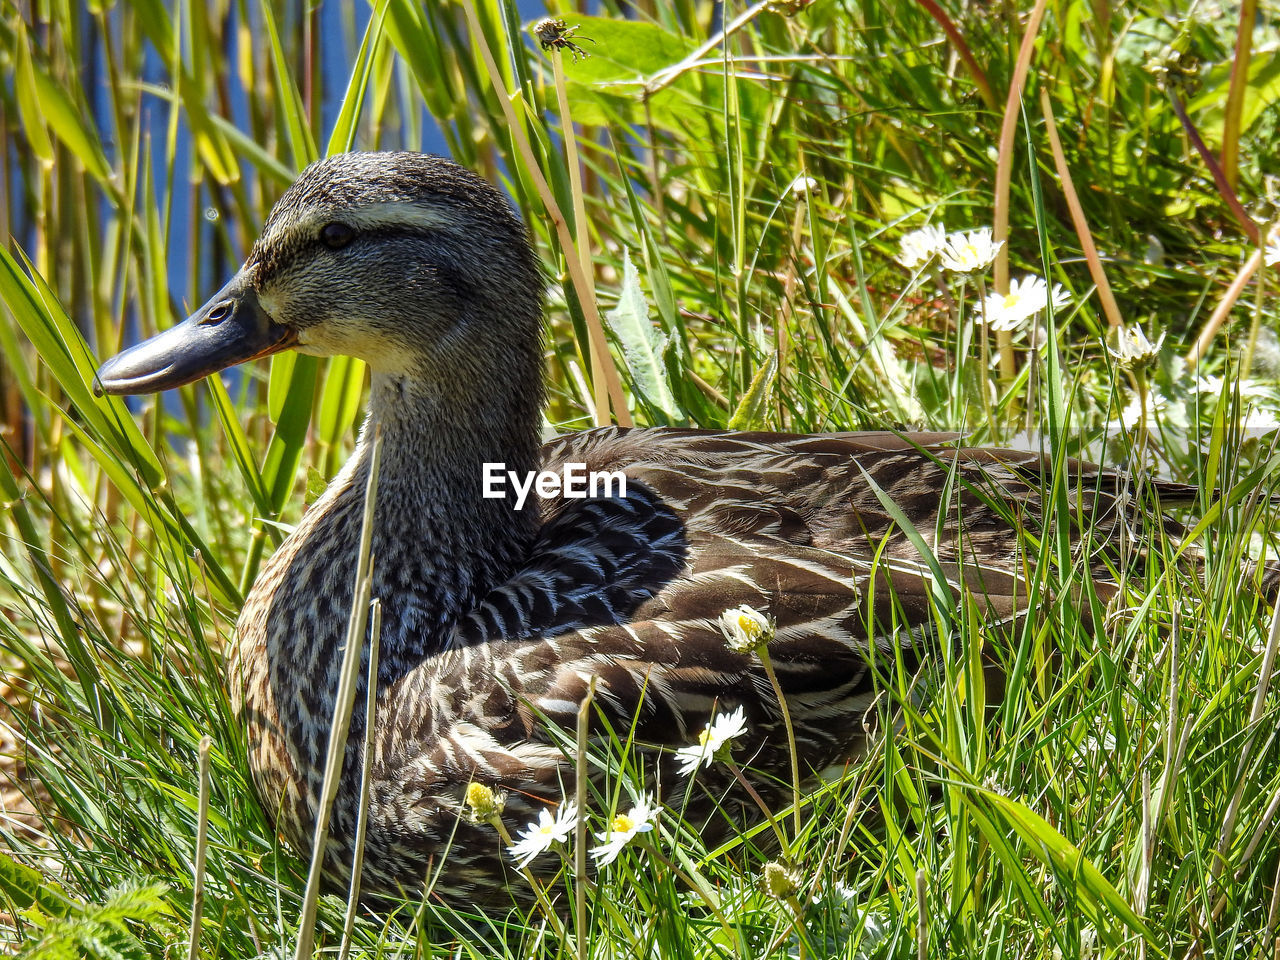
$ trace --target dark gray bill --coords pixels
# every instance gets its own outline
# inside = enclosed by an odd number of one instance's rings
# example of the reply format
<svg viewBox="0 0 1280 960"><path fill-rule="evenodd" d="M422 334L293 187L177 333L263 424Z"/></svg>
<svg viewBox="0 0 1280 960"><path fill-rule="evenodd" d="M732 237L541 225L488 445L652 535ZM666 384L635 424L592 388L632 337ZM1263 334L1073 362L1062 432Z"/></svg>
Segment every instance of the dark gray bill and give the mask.
<svg viewBox="0 0 1280 960"><path fill-rule="evenodd" d="M197 312L181 323L120 353L103 364L97 374L94 390L99 394L121 395L151 393L182 386L234 365L278 352L295 344L296 336L293 330L275 323L263 309L243 273L239 273Z"/></svg>

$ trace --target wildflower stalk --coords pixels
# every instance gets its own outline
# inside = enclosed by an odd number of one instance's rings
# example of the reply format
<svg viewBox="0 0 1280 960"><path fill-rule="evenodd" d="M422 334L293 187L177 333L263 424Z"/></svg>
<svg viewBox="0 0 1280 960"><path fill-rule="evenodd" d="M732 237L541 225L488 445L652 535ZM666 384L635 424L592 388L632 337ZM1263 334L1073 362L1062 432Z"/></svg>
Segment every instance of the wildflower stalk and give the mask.
<svg viewBox="0 0 1280 960"><path fill-rule="evenodd" d="M990 365L990 331L989 326L984 315L980 320L979 326L981 330L980 351L980 364L979 387L981 395L981 403L988 427L995 439L995 425L994 412L991 400L991 387L989 371ZM986 286L980 275L977 280L980 303L986 303Z"/></svg>
<svg viewBox="0 0 1280 960"><path fill-rule="evenodd" d="M692 875L678 865L661 851L656 843L645 839L640 844L647 854L670 869L679 879L695 892L712 912L732 943L738 939L733 929L729 924L719 904L715 899L705 878Z"/></svg>
<svg viewBox="0 0 1280 960"><path fill-rule="evenodd" d="M566 257L578 256L582 276L590 278L593 272L580 165L577 148L577 138L573 124L568 97L561 50L553 46L548 52L553 68L553 77L562 129L562 138L572 200L573 232L576 248L565 251ZM609 406L608 383L603 358L593 342L589 351L592 375L593 401L597 422L607 423Z"/></svg>
<svg viewBox="0 0 1280 960"><path fill-rule="evenodd" d="M1148 385L1145 369L1138 368L1134 373L1134 377L1139 399L1139 419L1136 434L1136 463L1139 467L1144 463L1148 437L1148 425L1147 421L1148 407Z"/></svg>
<svg viewBox="0 0 1280 960"><path fill-rule="evenodd" d="M772 954L781 946L784 939L793 933L797 936L798 960L803 960L813 948L808 943L803 920L803 909L797 895L800 889L800 878L793 865L785 861L773 861L765 865L762 880L762 885L767 896L782 903L789 912L790 929L782 931L765 953Z"/></svg>
<svg viewBox="0 0 1280 960"><path fill-rule="evenodd" d="M738 765L730 759L723 761L739 783L761 810L779 842L785 855L790 853L790 844L769 808L763 799L746 778Z"/></svg>
<svg viewBox="0 0 1280 960"><path fill-rule="evenodd" d="M1013 381L1016 374L1016 361L1014 356L1011 331L1005 330L996 330L996 337L997 350L999 354L999 362L1000 382L1003 388L1007 386Z"/></svg>
<svg viewBox="0 0 1280 960"><path fill-rule="evenodd" d="M541 883L535 878L527 867L516 867L533 890L540 908L562 943L569 944L568 934L551 904ZM495 813L485 821L497 831L504 847L513 846L513 840L500 816Z"/></svg>
<svg viewBox="0 0 1280 960"><path fill-rule="evenodd" d="M378 665L382 616L381 599L375 598L370 603L370 640L366 686L366 704L360 793L357 811L357 822L351 879L338 960L346 960L350 953L356 913L358 907L368 819L368 807L371 790L373 742L376 717Z"/></svg>
<svg viewBox="0 0 1280 960"><path fill-rule="evenodd" d="M587 847L586 802L588 768L586 750L590 712L596 686L596 676L591 676L587 682L587 690L578 711L577 722L575 799L579 815L575 828L574 865L575 889L575 904L578 938L578 958L584 958L586 922ZM559 51L555 51L558 65Z"/></svg>
<svg viewBox="0 0 1280 960"><path fill-rule="evenodd" d="M800 771L794 729L784 694L774 668L766 645L761 645L757 651L765 672L769 679L780 706L786 731L790 757L793 804L794 838L798 838L801 830L800 810L801 806L800 789Z"/></svg>
<svg viewBox="0 0 1280 960"><path fill-rule="evenodd" d="M205 891L205 866L207 854L210 795L210 751L213 739L205 735L198 745L198 820L191 917L187 960L196 960L199 952L199 942Z"/></svg>

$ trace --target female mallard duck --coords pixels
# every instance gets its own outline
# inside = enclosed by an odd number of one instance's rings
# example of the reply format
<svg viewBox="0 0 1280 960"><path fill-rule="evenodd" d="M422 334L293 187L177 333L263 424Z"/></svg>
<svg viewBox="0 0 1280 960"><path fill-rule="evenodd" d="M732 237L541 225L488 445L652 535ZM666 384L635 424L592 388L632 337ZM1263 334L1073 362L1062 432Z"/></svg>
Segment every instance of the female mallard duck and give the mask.
<svg viewBox="0 0 1280 960"><path fill-rule="evenodd" d="M589 675L598 678L597 708L655 752L660 782L675 783L671 749L694 740L715 709L746 708L752 764L781 772L790 769L779 707L757 657L727 648L717 617L746 604L777 621L769 651L792 716L801 764L813 772L851 756L863 735L862 715L874 695L872 649L911 658L931 622L929 569L881 497L889 497L929 544L952 590L971 592L991 618L1010 617L1026 607L1016 525L1036 525L1042 461L1030 454L947 447L940 435L727 433L682 429L593 429L540 445L543 281L523 225L493 186L448 160L409 153L354 153L311 164L274 207L243 269L186 322L109 360L100 371L101 390L115 394L154 392L191 382L227 366L282 350L362 357L373 371L369 413L354 455L261 572L240 616L230 674L231 692L248 727L252 773L263 803L293 845L309 849L349 608L375 427L384 437L373 534L373 592L384 608L363 888L373 894L419 889L432 864L444 864L435 889L461 901L507 899L506 882L523 883L503 859L495 831L460 819L464 792L473 780L509 791L505 816L517 826L562 797L574 774L547 726L573 728ZM497 463L521 476L571 463L626 474L625 494L527 502L483 496L484 465ZM357 709L330 833L328 872L335 880L349 874L362 758L362 715ZM1078 465L1079 496L1117 532L1128 517L1118 477Z"/></svg>

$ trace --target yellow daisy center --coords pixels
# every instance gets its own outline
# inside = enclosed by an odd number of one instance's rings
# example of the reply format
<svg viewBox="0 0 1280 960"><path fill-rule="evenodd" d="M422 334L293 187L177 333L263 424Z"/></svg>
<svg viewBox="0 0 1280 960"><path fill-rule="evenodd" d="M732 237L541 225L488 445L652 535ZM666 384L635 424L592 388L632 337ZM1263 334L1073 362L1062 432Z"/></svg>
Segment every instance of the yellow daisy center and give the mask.
<svg viewBox="0 0 1280 960"><path fill-rule="evenodd" d="M699 744L705 746L709 739L709 730L705 729L699 733Z"/></svg>
<svg viewBox="0 0 1280 960"><path fill-rule="evenodd" d="M468 805L477 808L493 804L495 797L492 789L481 783L473 782L468 785L466 792L466 801Z"/></svg>
<svg viewBox="0 0 1280 960"><path fill-rule="evenodd" d="M611 826L612 831L618 833L626 833L632 831L634 827L634 823L631 818L623 814L618 814L613 818Z"/></svg>

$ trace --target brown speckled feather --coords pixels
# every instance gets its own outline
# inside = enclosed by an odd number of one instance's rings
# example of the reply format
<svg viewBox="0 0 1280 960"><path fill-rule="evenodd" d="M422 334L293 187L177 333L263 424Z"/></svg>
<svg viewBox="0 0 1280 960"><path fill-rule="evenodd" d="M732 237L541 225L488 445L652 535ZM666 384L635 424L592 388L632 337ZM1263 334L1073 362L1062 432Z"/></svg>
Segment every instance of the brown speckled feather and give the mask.
<svg viewBox="0 0 1280 960"><path fill-rule="evenodd" d="M887 656L900 643L909 663L921 654L918 630L931 623L928 568L867 481L869 477L914 523L959 591L960 578L993 618L1009 617L1026 604L1015 523L1038 524L1041 459L1036 455L952 448L930 435L850 434L814 437L688 431L599 429L559 439L544 447L547 469L569 461L627 473L626 499L551 501L527 556L506 580L477 600L415 660L385 659L375 749L365 889L385 892L424 876L434 858L450 857L437 889L458 898L505 898L509 876L490 831L459 820L463 791L472 779L511 791L507 816L513 829L536 815L537 798L558 801L574 778L547 726L573 729L587 674L598 678L597 701L617 731L636 723L637 740L665 759L661 781L677 783L668 748L687 745L717 709L745 708L751 729L745 754L764 771L787 769L781 717L757 660L728 650L716 617L745 603L776 619L778 635L769 648L791 710L803 764L814 772L855 754L863 733L862 716L876 693L867 662L871 644ZM281 828L305 850L319 781L329 696L307 696L335 685L336 658L311 658L298 647L314 649L316 626L298 620L317 594L351 596L325 574L351 571L362 484L340 479L268 565L240 622L241 667L260 790L270 803L283 796ZM1121 479L1075 464L1075 496L1086 513L1124 518ZM374 543L385 621L394 635L413 594L389 547ZM340 802L332 830L335 879L348 859L353 804ZM329 610L331 635L345 621L340 604ZM394 510L394 493L383 493L378 510ZM1186 489L1162 484L1164 496L1187 496ZM350 778L360 758L354 744L347 759Z"/></svg>

